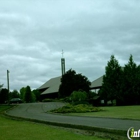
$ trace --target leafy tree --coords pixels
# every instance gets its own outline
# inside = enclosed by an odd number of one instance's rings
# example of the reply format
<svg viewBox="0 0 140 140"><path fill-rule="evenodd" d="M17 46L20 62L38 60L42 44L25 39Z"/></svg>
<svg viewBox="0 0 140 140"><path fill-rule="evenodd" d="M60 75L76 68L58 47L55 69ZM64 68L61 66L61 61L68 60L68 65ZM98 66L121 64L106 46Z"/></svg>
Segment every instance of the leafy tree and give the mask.
<svg viewBox="0 0 140 140"><path fill-rule="evenodd" d="M105 69L105 75L103 77L103 82L101 90L100 89L100 93L101 97L105 100L106 103L109 100L113 101L113 99L117 99L122 100L121 91L121 82L122 74L122 70L118 62L115 58L114 55L111 55L110 62L109 60Z"/></svg>
<svg viewBox="0 0 140 140"><path fill-rule="evenodd" d="M13 90L10 94L10 98L19 98L20 96L18 91L17 90Z"/></svg>
<svg viewBox="0 0 140 140"><path fill-rule="evenodd" d="M24 97L25 102L28 103L32 102L32 96L30 86L27 86L26 89Z"/></svg>
<svg viewBox="0 0 140 140"><path fill-rule="evenodd" d="M40 101L40 92L36 89L32 91L32 94L35 95L36 101Z"/></svg>
<svg viewBox="0 0 140 140"><path fill-rule="evenodd" d="M32 96L31 100L32 98L31 102L36 102L36 96L32 91L31 94L31 98Z"/></svg>
<svg viewBox="0 0 140 140"><path fill-rule="evenodd" d="M6 88L2 88L2 87L1 85L0 94L0 103L2 104L8 101L8 90Z"/></svg>
<svg viewBox="0 0 140 140"><path fill-rule="evenodd" d="M33 90L35 91L31 91L30 86L26 86L28 87L22 87L20 90L20 97L23 101L28 103L31 102L35 102L36 101L36 97L37 91Z"/></svg>
<svg viewBox="0 0 140 140"><path fill-rule="evenodd" d="M124 93L125 104L129 105L132 104L138 104L139 100L139 97L138 99L140 92L140 69L133 60L133 56L131 54L128 62L126 65L125 65L123 73L123 89L122 89Z"/></svg>
<svg viewBox="0 0 140 140"><path fill-rule="evenodd" d="M7 100L8 102L8 90L5 88L1 88L3 87L3 83L1 86L0 84L0 104L2 104L6 102Z"/></svg>
<svg viewBox="0 0 140 140"><path fill-rule="evenodd" d="M25 98L26 87L22 87L20 90L20 98L23 100L21 101L25 101L24 96Z"/></svg>
<svg viewBox="0 0 140 140"><path fill-rule="evenodd" d="M91 83L90 82L87 77L84 76L80 74L75 74L77 73L73 70L71 69L65 73L62 77L61 80L61 84L59 88L59 97L66 97L70 96L70 94L74 91L78 91L80 89L88 93L89 91L89 87Z"/></svg>

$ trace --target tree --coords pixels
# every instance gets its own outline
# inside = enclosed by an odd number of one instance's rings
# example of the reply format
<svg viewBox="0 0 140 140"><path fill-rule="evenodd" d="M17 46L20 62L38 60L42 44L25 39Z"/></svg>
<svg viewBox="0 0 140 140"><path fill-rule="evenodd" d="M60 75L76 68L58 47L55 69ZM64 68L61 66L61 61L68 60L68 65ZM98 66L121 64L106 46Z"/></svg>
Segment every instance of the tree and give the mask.
<svg viewBox="0 0 140 140"><path fill-rule="evenodd" d="M0 104L2 104L6 102L7 100L8 102L8 90L5 88L3 88L3 84L1 85L0 86Z"/></svg>
<svg viewBox="0 0 140 140"><path fill-rule="evenodd" d="M3 86L4 85L0 85L0 92L1 90Z"/></svg>
<svg viewBox="0 0 140 140"><path fill-rule="evenodd" d="M73 70L71 69L65 73L62 77L61 80L61 84L59 88L59 97L66 97L70 96L70 95L73 91L77 91L81 89L82 90L88 93L89 91L89 87L91 83L90 82L87 77L84 76L80 74L75 74L77 73Z"/></svg>
<svg viewBox="0 0 140 140"><path fill-rule="evenodd" d="M17 90L13 90L10 94L10 98L19 98L20 96L18 91Z"/></svg>
<svg viewBox="0 0 140 140"><path fill-rule="evenodd" d="M130 105L134 104L138 104L139 100L140 88L139 84L140 86L140 69L133 60L133 56L131 54L128 62L126 65L125 65L123 73L123 89L122 89L124 93L125 104Z"/></svg>
<svg viewBox="0 0 140 140"><path fill-rule="evenodd" d="M0 94L0 103L3 104L8 101L8 90L6 88L2 88L2 87L1 85Z"/></svg>
<svg viewBox="0 0 140 140"><path fill-rule="evenodd" d="M32 102L32 96L30 86L27 86L26 89L24 97L25 102L28 103Z"/></svg>
<svg viewBox="0 0 140 140"><path fill-rule="evenodd" d="M88 100L92 100L94 97L98 95L97 93L93 91L89 91L88 98Z"/></svg>
<svg viewBox="0 0 140 140"><path fill-rule="evenodd" d="M40 101L40 92L36 89L32 91L32 94L35 95L36 101Z"/></svg>
<svg viewBox="0 0 140 140"><path fill-rule="evenodd" d="M103 77L103 82L102 87L100 91L100 94L103 99L107 102L109 100L114 101L112 100L117 99L122 100L121 93L121 82L122 74L122 70L118 62L115 58L114 55L111 55L110 62L109 60L105 69L105 75Z"/></svg>
<svg viewBox="0 0 140 140"><path fill-rule="evenodd" d="M24 97L25 97L26 88L24 87L23 86L20 90L20 99L21 97L22 101L25 101Z"/></svg>
<svg viewBox="0 0 140 140"><path fill-rule="evenodd" d="M23 102L27 102L27 103L31 102L35 102L36 101L36 97L37 91L35 90L31 91L30 86L26 86L28 87L22 87L20 90L20 98L21 98Z"/></svg>
<svg viewBox="0 0 140 140"><path fill-rule="evenodd" d="M31 100L32 98L31 102L36 102L36 96L32 91L31 94L31 98L32 96Z"/></svg>
<svg viewBox="0 0 140 140"><path fill-rule="evenodd" d="M139 106L140 104L140 65L138 65L137 68L137 76L138 80L137 85L137 89L138 99L137 97Z"/></svg>

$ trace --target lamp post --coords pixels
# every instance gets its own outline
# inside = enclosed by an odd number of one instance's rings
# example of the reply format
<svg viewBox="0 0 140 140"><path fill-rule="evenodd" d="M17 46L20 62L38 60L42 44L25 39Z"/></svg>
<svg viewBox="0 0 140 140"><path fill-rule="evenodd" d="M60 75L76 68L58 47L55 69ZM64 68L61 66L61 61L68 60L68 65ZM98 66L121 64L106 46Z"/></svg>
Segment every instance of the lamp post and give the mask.
<svg viewBox="0 0 140 140"><path fill-rule="evenodd" d="M8 94L8 104L10 104L9 97L9 75L10 71L8 69L7 72L7 82Z"/></svg>

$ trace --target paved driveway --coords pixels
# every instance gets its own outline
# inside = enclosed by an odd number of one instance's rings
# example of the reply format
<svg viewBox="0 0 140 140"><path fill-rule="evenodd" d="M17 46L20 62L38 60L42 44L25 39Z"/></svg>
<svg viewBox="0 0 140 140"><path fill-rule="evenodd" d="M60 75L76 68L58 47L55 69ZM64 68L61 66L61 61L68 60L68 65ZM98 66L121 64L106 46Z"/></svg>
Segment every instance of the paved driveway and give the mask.
<svg viewBox="0 0 140 140"><path fill-rule="evenodd" d="M64 105L64 103L54 102L50 102L48 103L38 103L20 104L20 105L16 107L11 110L7 111L7 114L14 116L22 117L27 118L40 120L52 122L62 123L79 125L96 127L112 129L121 130L125 130L127 131L129 127L134 127L136 131L137 130L140 129L140 121L130 120L113 119L107 118L103 118L87 117L69 116L52 114L46 113L48 111L52 109L54 109L60 107Z"/></svg>

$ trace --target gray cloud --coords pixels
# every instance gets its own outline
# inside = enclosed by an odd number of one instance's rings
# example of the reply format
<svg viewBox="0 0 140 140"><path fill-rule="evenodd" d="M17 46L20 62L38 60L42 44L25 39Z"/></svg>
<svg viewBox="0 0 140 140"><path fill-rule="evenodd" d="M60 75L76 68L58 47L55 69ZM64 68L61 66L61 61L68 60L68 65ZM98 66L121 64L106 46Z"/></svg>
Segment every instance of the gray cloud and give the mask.
<svg viewBox="0 0 140 140"><path fill-rule="evenodd" d="M7 86L6 79L6 70L10 69L10 89L20 89L21 87L29 85L33 88L37 88L42 84L51 78L61 75L61 68L60 61L62 48L64 51L64 56L66 60L66 70L71 68L88 77L92 81L105 73L105 67L110 58L113 53L121 65L126 64L131 53L134 57L134 61L139 65L140 39L140 27L139 29L140 21L140 2L136 0L124 0L120 1L112 0L86 0L66 1L62 0L54 1L47 1L43 0L39 1L35 0L25 1L10 0L12 1L4 0L6 1L0 1L0 60L1 67L0 76L1 78L0 83L3 83L5 87Z"/></svg>

